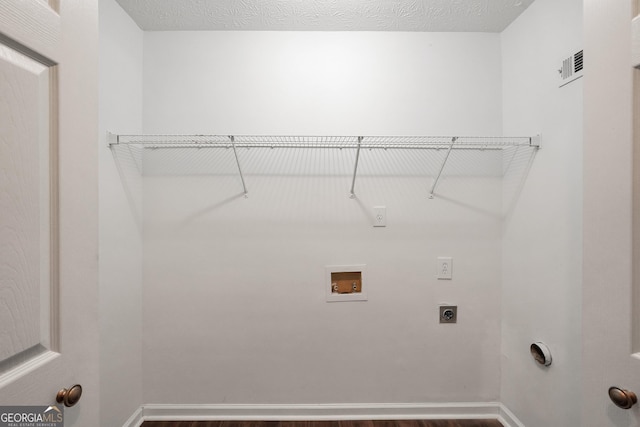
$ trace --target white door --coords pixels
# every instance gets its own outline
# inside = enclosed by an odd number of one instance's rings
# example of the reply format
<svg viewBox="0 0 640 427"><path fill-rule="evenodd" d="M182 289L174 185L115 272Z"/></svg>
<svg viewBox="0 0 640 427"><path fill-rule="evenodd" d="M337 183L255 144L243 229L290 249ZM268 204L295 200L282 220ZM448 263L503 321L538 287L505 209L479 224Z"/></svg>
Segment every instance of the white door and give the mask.
<svg viewBox="0 0 640 427"><path fill-rule="evenodd" d="M64 427L98 427L99 413L98 374L97 214L97 0L0 0L0 406L17 405L49 406L55 404L58 390L79 384L84 388L81 399L64 413Z"/></svg>
<svg viewBox="0 0 640 427"><path fill-rule="evenodd" d="M586 62L584 84L584 215L583 290L582 425L586 427L627 427L640 425L640 407L637 403L628 409L621 408L612 402L608 393L609 387L619 387L618 396L624 400L624 393L632 392L640 396L640 247L640 219L640 205L634 209L632 203L640 200L640 180L633 184L634 167L638 175L640 147L640 80L632 60L632 24L636 0L584 0L585 40L584 49ZM636 160L632 161L634 151ZM637 146L634 150L634 138Z"/></svg>

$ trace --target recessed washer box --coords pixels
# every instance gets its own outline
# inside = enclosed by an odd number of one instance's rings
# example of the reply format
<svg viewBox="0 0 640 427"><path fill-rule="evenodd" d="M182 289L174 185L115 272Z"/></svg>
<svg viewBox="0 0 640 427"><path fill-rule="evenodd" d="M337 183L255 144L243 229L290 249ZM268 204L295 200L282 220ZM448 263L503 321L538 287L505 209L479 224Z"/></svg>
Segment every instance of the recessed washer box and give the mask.
<svg viewBox="0 0 640 427"><path fill-rule="evenodd" d="M325 280L326 302L332 302L355 301L367 301L365 274L366 264L358 264L356 265L333 265L325 267Z"/></svg>

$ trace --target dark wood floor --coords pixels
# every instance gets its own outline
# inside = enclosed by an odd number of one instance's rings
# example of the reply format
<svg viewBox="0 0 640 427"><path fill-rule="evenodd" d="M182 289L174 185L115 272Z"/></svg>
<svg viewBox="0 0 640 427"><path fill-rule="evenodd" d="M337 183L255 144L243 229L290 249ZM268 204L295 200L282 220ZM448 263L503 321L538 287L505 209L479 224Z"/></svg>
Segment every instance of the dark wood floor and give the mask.
<svg viewBox="0 0 640 427"><path fill-rule="evenodd" d="M348 421L147 421L142 424L142 427L502 427L502 424L496 420L399 420L353 421Z"/></svg>

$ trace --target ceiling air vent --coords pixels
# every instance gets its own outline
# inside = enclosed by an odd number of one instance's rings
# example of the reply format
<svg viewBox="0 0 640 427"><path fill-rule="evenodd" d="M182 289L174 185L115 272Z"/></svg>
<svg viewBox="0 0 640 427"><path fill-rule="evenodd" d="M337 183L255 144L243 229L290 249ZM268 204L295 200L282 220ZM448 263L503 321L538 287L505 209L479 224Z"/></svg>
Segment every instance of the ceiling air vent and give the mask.
<svg viewBox="0 0 640 427"><path fill-rule="evenodd" d="M561 68L558 70L561 81L559 87L562 87L582 77L583 75L583 50L580 51L562 60Z"/></svg>

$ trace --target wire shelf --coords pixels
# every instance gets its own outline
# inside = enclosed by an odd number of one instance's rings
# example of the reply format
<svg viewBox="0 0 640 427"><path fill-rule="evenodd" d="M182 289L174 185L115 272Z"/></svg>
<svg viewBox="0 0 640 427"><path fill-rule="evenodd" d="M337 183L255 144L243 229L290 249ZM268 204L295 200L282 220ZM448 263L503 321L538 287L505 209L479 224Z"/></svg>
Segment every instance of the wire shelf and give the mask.
<svg viewBox="0 0 640 427"><path fill-rule="evenodd" d="M526 146L531 147L539 147L539 137L490 137L468 136L453 137L449 136L275 136L241 135L228 136L224 135L203 135L193 134L189 135L149 134L147 135L111 135L110 145L126 144L131 145L139 145L150 149L167 148L230 148L266 148L273 149L277 148L350 149L400 149L404 150L419 149L447 149L453 144L452 149L489 149L498 150L510 147Z"/></svg>
<svg viewBox="0 0 640 427"><path fill-rule="evenodd" d="M445 136L285 136L239 135L165 134L118 135L109 133L108 137L109 145L113 150L119 146L154 150L175 148L182 149L199 149L208 148L231 149L234 155L235 166L240 177L245 197L248 193L243 172L242 164L237 149L278 149L282 148L299 149L324 149L355 150L355 163L353 168L350 197L355 198L355 187L361 150L446 150L445 154L429 191L429 197L433 198L437 186L452 151L457 150L502 150L513 148L527 147L534 150L540 147L540 136L525 137Z"/></svg>

